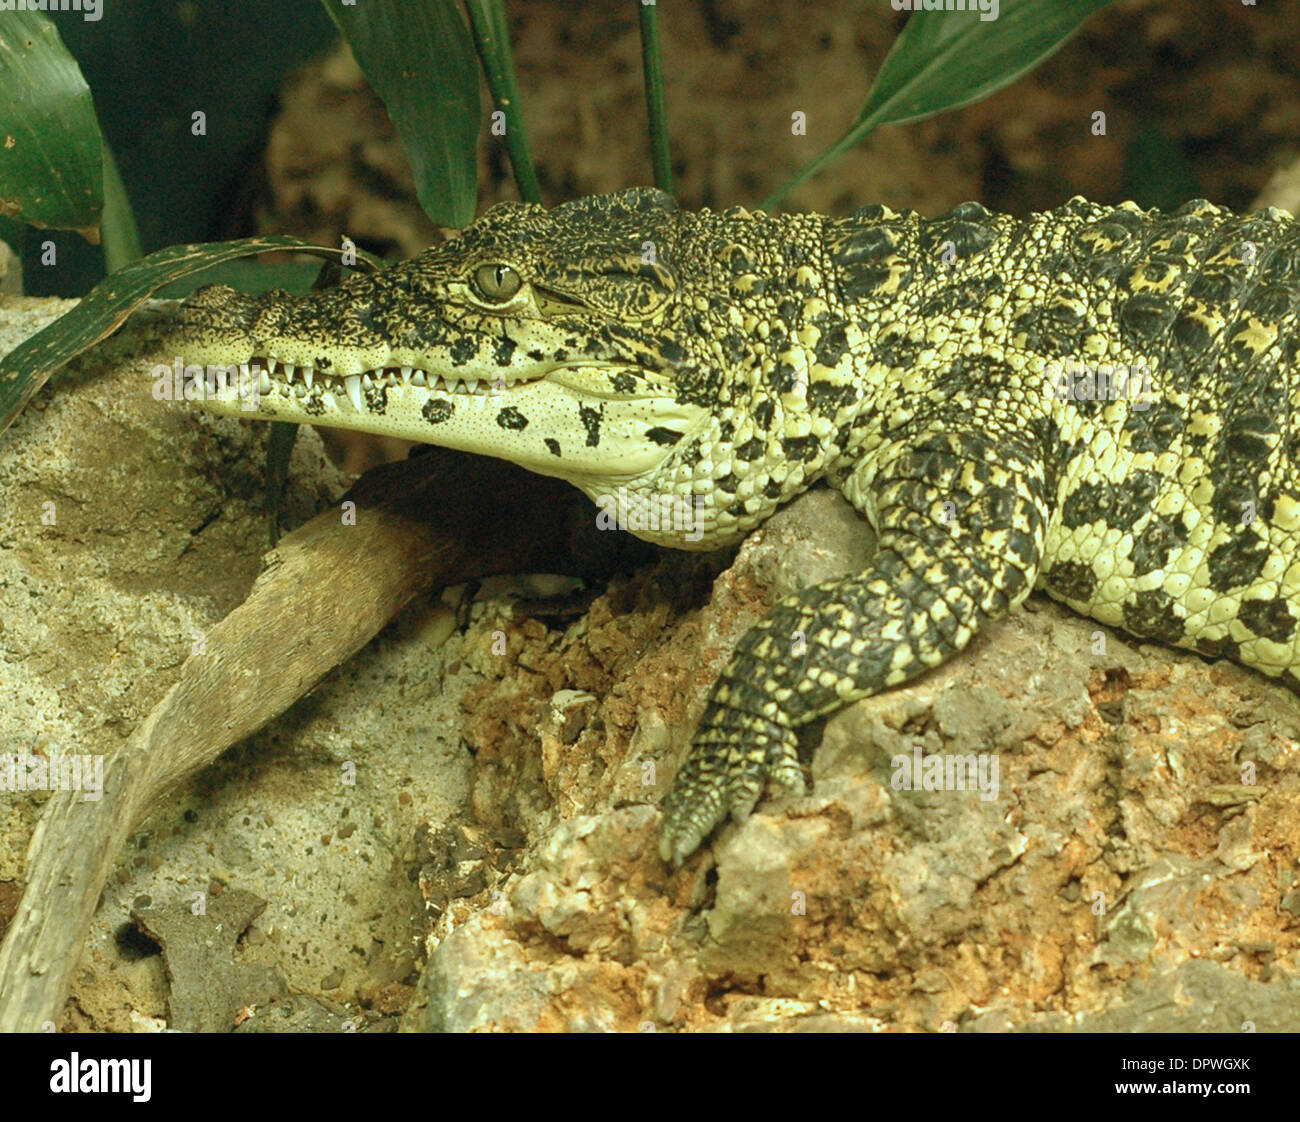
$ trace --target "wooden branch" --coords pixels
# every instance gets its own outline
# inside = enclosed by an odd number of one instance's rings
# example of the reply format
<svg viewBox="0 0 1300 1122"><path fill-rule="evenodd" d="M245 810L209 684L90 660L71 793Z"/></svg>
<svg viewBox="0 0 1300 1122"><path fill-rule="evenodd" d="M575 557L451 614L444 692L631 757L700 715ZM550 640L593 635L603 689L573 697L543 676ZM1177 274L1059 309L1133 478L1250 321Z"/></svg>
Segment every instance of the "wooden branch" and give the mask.
<svg viewBox="0 0 1300 1122"><path fill-rule="evenodd" d="M78 791L57 791L47 804L28 847L25 892L0 948L0 1031L38 1031L60 1017L99 896L130 834L171 789L277 716L370 640L406 603L425 589L505 572L606 573L645 555L646 548L625 534L598 533L591 504L566 484L533 475L501 462L433 449L368 473L344 499L356 503L355 525L346 524L339 510L328 510L281 540L245 601L208 633L205 652L184 662L177 681L121 749L106 761L102 799L88 803Z"/></svg>

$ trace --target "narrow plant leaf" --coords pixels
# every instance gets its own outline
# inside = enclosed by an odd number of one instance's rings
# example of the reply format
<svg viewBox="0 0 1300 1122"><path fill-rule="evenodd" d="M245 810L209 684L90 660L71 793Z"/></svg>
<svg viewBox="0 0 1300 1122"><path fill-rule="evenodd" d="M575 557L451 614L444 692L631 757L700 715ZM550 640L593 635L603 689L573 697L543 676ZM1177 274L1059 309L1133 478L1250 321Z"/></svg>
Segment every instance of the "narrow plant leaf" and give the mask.
<svg viewBox="0 0 1300 1122"><path fill-rule="evenodd" d="M167 285L153 294L156 298L183 299L201 287L214 283L224 283L251 295L257 295L274 288L281 288L293 295L303 295L311 291L320 268L318 262L286 259L268 261L262 260L236 259L204 268Z"/></svg>
<svg viewBox="0 0 1300 1122"><path fill-rule="evenodd" d="M37 11L0 11L0 214L10 215L34 226L76 230L93 243L98 242L98 229L103 203L104 175L101 159L102 139L89 91L78 65L64 46L53 23Z"/></svg>
<svg viewBox="0 0 1300 1122"><path fill-rule="evenodd" d="M241 239L229 242L180 245L161 250L113 274L91 291L78 305L0 359L0 432L7 428L33 394L67 362L110 335L134 309L160 289L186 275L221 262L273 250L292 250L330 259L342 257L343 249L310 244L292 236L276 235ZM369 269L382 269L382 262L361 250L350 249Z"/></svg>
<svg viewBox="0 0 1300 1122"><path fill-rule="evenodd" d="M975 102L1007 86L1058 50L1092 14L1110 5L1115 0L1000 0L997 19L983 20L979 11L951 12L914 11L886 57L852 129L759 204L769 208L882 125L913 121Z"/></svg>
<svg viewBox="0 0 1300 1122"><path fill-rule="evenodd" d="M656 187L670 194L674 191L662 69L657 4L643 4L638 7L643 68L655 182Z"/></svg>
<svg viewBox="0 0 1300 1122"><path fill-rule="evenodd" d="M105 142L102 149L105 201L102 224L105 271L111 274L144 256L138 229L125 185L122 179L111 147Z"/></svg>
<svg viewBox="0 0 1300 1122"><path fill-rule="evenodd" d="M279 540L281 508L293 450L300 426L292 422L271 421L266 453L266 507L268 548L275 548Z"/></svg>
<svg viewBox="0 0 1300 1122"><path fill-rule="evenodd" d="M266 454L266 510L269 548L275 548L279 538L281 505L287 481L292 453L300 426L296 423L271 421ZM312 291L320 291L337 286L342 281L342 268L338 261L328 259L319 268L311 286Z"/></svg>
<svg viewBox="0 0 1300 1122"><path fill-rule="evenodd" d="M526 202L542 203L542 196L521 111L505 14L502 0L466 0L465 5L478 54L497 111L504 114L506 143L520 196Z"/></svg>
<svg viewBox="0 0 1300 1122"><path fill-rule="evenodd" d="M322 0L327 12L342 31L368 81L385 104L410 161L420 202L431 219L442 226L464 227L473 220L477 203L477 142L480 125L479 72L473 44L456 0L371 0L349 5L340 0Z"/></svg>

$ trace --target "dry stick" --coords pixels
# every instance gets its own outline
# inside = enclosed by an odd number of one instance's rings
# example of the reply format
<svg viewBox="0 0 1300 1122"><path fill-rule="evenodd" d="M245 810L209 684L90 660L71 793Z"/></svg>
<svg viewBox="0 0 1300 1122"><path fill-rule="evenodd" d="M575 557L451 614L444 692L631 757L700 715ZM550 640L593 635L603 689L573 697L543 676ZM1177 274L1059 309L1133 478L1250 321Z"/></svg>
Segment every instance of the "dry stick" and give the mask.
<svg viewBox="0 0 1300 1122"><path fill-rule="evenodd" d="M58 791L49 801L29 844L25 891L0 949L0 1031L35 1031L51 1027L62 1012L87 931L105 884L130 834L171 789L278 715L367 642L415 595L432 585L448 585L495 573L525 571L605 573L645 554L623 534L596 534L590 505L569 487L498 462L435 450L368 473L346 497L356 502L356 525L344 525L339 511L326 511L282 540L244 602L209 632L205 652L184 662L178 680L125 744L107 760L102 800L89 803L76 791Z"/></svg>

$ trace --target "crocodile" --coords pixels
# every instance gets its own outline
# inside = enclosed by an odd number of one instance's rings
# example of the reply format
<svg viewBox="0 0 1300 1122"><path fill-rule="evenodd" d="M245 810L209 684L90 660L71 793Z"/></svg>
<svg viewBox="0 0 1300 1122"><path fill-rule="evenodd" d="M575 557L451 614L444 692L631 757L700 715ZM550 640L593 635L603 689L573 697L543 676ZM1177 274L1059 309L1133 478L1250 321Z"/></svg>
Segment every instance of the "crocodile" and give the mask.
<svg viewBox="0 0 1300 1122"><path fill-rule="evenodd" d="M1036 588L1110 627L1246 665L1300 686L1300 486L1293 404L1300 407L1300 231L1289 214L1273 208L1243 217L1200 199L1166 213L1072 199L1054 210L1017 219L969 201L934 219L876 204L845 217L681 209L659 190L636 188L554 207L502 202L450 240L406 261L301 298L207 286L181 305L176 347L186 362L221 370L202 404L221 413L362 430L494 456L573 483L600 504L616 491L629 505L686 516L641 519L632 532L670 548L715 549L739 541L782 504L819 481L840 490L874 529L878 546L865 572L807 587L781 600L742 637L713 685L693 739L664 802L660 852L678 865L728 817L747 817L768 786L804 791L795 729L844 705L914 678L962 650L985 623L1013 610Z"/></svg>

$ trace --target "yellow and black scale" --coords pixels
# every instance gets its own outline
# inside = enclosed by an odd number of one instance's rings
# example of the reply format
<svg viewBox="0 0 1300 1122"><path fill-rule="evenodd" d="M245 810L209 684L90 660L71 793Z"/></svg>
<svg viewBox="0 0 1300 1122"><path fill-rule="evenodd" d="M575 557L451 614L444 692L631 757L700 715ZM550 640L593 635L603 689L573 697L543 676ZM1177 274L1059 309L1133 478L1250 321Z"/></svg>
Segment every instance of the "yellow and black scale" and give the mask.
<svg viewBox="0 0 1300 1122"><path fill-rule="evenodd" d="M618 487L645 497L682 496L700 504L693 534L671 527L638 532L669 547L709 549L737 541L790 498L822 478L842 491L877 531L878 548L867 571L790 595L744 636L713 688L692 747L665 802L661 852L680 862L728 815L746 816L769 781L803 790L794 729L853 700L909 680L960 651L984 622L1015 608L1036 585L1080 612L1135 634L1233 659L1300 686L1300 492L1293 404L1300 407L1300 233L1289 214L1273 209L1242 217L1198 199L1169 214L1072 200L1056 210L1017 220L969 202L934 220L874 205L847 218L681 210L659 191L635 189L554 208L501 203L455 239L387 270L308 297L248 297L214 285L184 304L178 346L189 362L250 365L262 389L256 415L384 433L495 455L571 481L595 498ZM209 408L249 416L232 395L218 394Z"/></svg>

